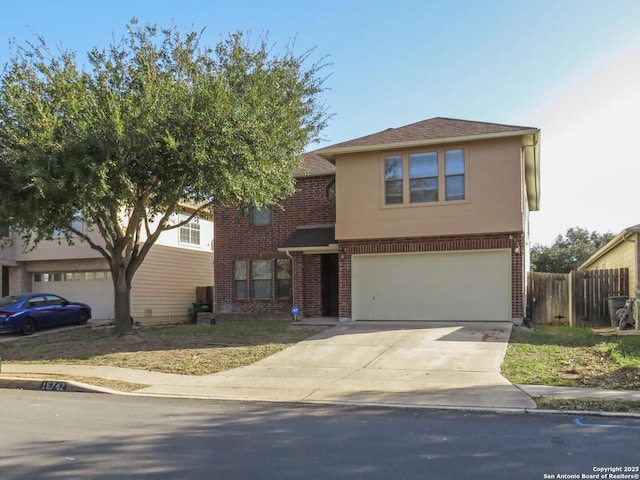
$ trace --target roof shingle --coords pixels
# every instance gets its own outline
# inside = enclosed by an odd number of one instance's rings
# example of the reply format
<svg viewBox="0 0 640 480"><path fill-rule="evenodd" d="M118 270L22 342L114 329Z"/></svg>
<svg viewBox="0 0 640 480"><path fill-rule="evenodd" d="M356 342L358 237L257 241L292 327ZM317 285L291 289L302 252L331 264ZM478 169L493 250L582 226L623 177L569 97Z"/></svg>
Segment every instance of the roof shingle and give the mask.
<svg viewBox="0 0 640 480"><path fill-rule="evenodd" d="M304 153L303 158L304 168L298 169L295 173L296 178L297 177L327 175L335 173L335 166L329 161L317 154L313 153Z"/></svg>
<svg viewBox="0 0 640 480"><path fill-rule="evenodd" d="M479 135L497 134L527 130L535 130L534 127L515 126L455 119L440 117L436 117L397 128L391 128L372 134L319 149L319 151L351 147L362 147L423 141Z"/></svg>

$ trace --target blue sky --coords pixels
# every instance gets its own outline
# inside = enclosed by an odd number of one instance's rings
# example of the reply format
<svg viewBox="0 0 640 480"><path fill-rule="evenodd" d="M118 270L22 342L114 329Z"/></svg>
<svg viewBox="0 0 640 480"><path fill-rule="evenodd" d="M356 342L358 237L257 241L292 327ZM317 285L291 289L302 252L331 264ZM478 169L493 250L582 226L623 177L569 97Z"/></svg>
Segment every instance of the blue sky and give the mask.
<svg viewBox="0 0 640 480"><path fill-rule="evenodd" d="M95 46L102 47L123 34L127 22L134 16L146 23L169 24L173 20L180 29L205 29L205 42L213 44L234 30L251 31L255 37L267 31L277 46L296 36L296 51L301 53L315 46L312 61L327 57L325 103L334 115L323 135L328 144L437 116L539 127L542 131L542 210L531 214L531 238L534 243L551 243L555 236L574 226L615 233L639 222L640 158L633 141L638 134L640 103L640 8L639 0L462 0L442 1L318 0L226 1L104 0L26 0L22 2L3 2L0 20L0 65L7 63L10 37L22 43L33 38L33 31L45 37L50 45L61 45L82 54Z"/></svg>

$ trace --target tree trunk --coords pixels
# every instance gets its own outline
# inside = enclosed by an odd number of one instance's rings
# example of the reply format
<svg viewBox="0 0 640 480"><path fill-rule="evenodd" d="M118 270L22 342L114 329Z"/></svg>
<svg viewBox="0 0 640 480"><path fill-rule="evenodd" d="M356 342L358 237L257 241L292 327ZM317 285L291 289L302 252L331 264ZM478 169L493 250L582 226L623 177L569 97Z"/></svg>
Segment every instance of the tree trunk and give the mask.
<svg viewBox="0 0 640 480"><path fill-rule="evenodd" d="M130 311L131 291L131 285L126 278L125 270L123 267L114 279L115 327L115 332L120 336L133 334L133 328Z"/></svg>

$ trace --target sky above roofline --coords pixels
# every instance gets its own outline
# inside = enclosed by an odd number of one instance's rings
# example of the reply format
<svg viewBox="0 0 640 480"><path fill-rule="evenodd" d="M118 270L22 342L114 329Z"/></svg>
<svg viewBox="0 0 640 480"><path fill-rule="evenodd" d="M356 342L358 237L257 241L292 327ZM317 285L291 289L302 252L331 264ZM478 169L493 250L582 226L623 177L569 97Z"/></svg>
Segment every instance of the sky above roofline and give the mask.
<svg viewBox="0 0 640 480"><path fill-rule="evenodd" d="M636 0L536 0L462 0L440 1L408 0L280 0L276 2L253 1L145 0L32 0L28 2L3 2L0 18L0 67L9 59L9 38L20 44L42 34L54 51L60 47L78 51L79 57L95 46L103 47L124 33L127 22L134 16L145 22L168 26L173 20L180 29L204 30L203 41L212 45L235 30L250 31L253 39L268 31L275 52L293 38L299 53L313 49L308 60L326 64L321 73L326 76L322 98L332 117L320 143L307 147L311 150L434 117L447 117L510 125L530 125L541 130L541 210L531 214L531 241L547 244L568 228L578 226L592 230L618 232L640 222L635 191L640 169L633 140L637 134L637 113L640 109L640 3Z"/></svg>

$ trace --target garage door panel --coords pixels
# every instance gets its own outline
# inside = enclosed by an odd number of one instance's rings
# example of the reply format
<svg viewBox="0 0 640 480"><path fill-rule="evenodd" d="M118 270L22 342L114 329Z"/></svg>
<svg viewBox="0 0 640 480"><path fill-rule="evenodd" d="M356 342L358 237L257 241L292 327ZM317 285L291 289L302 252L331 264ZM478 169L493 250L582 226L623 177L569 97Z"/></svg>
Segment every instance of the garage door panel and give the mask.
<svg viewBox="0 0 640 480"><path fill-rule="evenodd" d="M355 320L482 320L486 321L511 320L511 263L509 250L490 251L371 255L353 255L352 260L352 315Z"/></svg>
<svg viewBox="0 0 640 480"><path fill-rule="evenodd" d="M86 303L91 307L93 318L100 319L109 319L114 318L114 294L113 283L109 278L105 280L81 281L66 281L32 282L32 291L35 293L50 293L59 295L71 301L76 301Z"/></svg>

